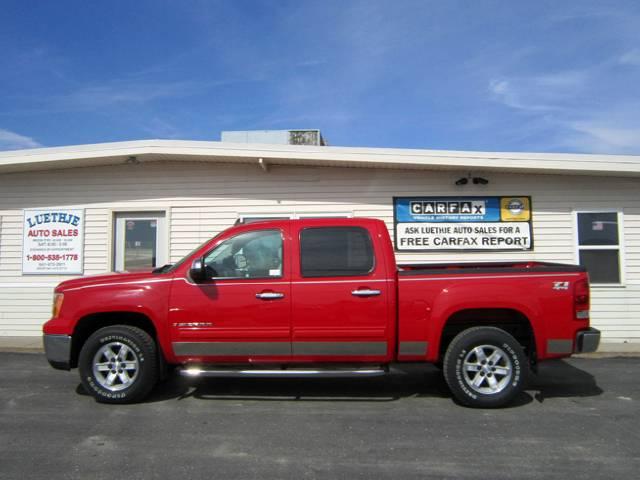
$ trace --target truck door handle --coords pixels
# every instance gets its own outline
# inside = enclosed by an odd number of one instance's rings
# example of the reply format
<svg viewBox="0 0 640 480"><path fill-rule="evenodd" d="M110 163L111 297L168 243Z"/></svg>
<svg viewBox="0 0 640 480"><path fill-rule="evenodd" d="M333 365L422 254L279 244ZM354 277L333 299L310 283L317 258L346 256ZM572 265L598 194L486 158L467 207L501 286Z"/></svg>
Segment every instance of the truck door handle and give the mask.
<svg viewBox="0 0 640 480"><path fill-rule="evenodd" d="M363 289L359 289L357 290L351 291L352 295L362 297L376 296L381 294L381 290Z"/></svg>
<svg viewBox="0 0 640 480"><path fill-rule="evenodd" d="M284 297L284 294L279 292L262 292L256 294L256 298L263 300L266 300L279 299Z"/></svg>

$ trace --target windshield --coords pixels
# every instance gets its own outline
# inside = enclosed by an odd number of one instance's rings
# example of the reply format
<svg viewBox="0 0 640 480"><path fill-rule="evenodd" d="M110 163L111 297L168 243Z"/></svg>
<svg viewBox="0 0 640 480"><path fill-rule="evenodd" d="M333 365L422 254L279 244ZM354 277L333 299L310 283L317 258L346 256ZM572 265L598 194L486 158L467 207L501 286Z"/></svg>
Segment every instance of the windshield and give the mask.
<svg viewBox="0 0 640 480"><path fill-rule="evenodd" d="M208 239L202 243L195 248L174 264L166 266L161 268L157 273L169 273L175 270L197 251L213 239ZM214 239L221 235L219 234L212 238Z"/></svg>

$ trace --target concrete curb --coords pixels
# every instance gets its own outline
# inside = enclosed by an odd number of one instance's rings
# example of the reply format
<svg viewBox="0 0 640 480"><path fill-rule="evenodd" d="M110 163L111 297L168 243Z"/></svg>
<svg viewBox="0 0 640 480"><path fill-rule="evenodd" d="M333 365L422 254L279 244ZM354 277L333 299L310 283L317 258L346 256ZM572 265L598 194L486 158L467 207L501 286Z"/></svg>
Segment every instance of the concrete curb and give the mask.
<svg viewBox="0 0 640 480"><path fill-rule="evenodd" d="M0 351L14 351L18 352L21 351L44 352L43 342L41 336L7 336L1 337L0 335Z"/></svg>

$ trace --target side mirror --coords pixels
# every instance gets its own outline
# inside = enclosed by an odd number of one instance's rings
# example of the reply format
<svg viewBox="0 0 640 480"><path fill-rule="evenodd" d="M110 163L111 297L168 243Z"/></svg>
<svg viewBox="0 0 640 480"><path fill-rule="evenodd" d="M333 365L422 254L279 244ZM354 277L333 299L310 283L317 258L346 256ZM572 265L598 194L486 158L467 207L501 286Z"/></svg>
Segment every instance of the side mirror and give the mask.
<svg viewBox="0 0 640 480"><path fill-rule="evenodd" d="M194 260L189 271L189 274L192 280L196 283L205 281L207 276L204 262L202 258L200 259Z"/></svg>

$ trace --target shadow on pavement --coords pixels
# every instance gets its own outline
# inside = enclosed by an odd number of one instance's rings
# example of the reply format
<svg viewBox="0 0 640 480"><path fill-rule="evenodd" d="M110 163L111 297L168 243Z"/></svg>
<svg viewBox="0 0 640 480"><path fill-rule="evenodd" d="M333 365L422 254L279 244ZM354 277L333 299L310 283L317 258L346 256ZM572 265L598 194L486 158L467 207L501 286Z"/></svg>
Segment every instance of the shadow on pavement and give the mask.
<svg viewBox="0 0 640 480"><path fill-rule="evenodd" d="M195 398L204 400L227 401L281 401L330 402L391 402L410 397L429 398L452 398L440 370L430 366L408 366L403 370L384 377L353 379L301 379L209 378L191 379L174 374L156 387L145 403L160 402L173 399ZM531 403L535 399L541 403L547 398L566 397L586 397L599 395L603 392L592 375L562 360L541 363L538 375L531 374L527 391L520 394L508 408L515 408ZM78 394L88 395L79 384L76 390Z"/></svg>
<svg viewBox="0 0 640 480"><path fill-rule="evenodd" d="M439 371L431 370L420 374L396 374L376 378L342 379L310 378L296 379L214 378L191 379L173 376L155 390L147 401L154 402L172 398L185 398L190 397L207 400L216 400L305 401L350 402L389 402L412 396L429 397L451 397Z"/></svg>
<svg viewBox="0 0 640 480"><path fill-rule="evenodd" d="M541 363L539 367L539 373L530 377L528 390L538 390L535 396L536 400L543 402L546 398L569 397L588 397L601 395L604 391L598 386L595 377L589 373L571 364L564 360L553 360Z"/></svg>

